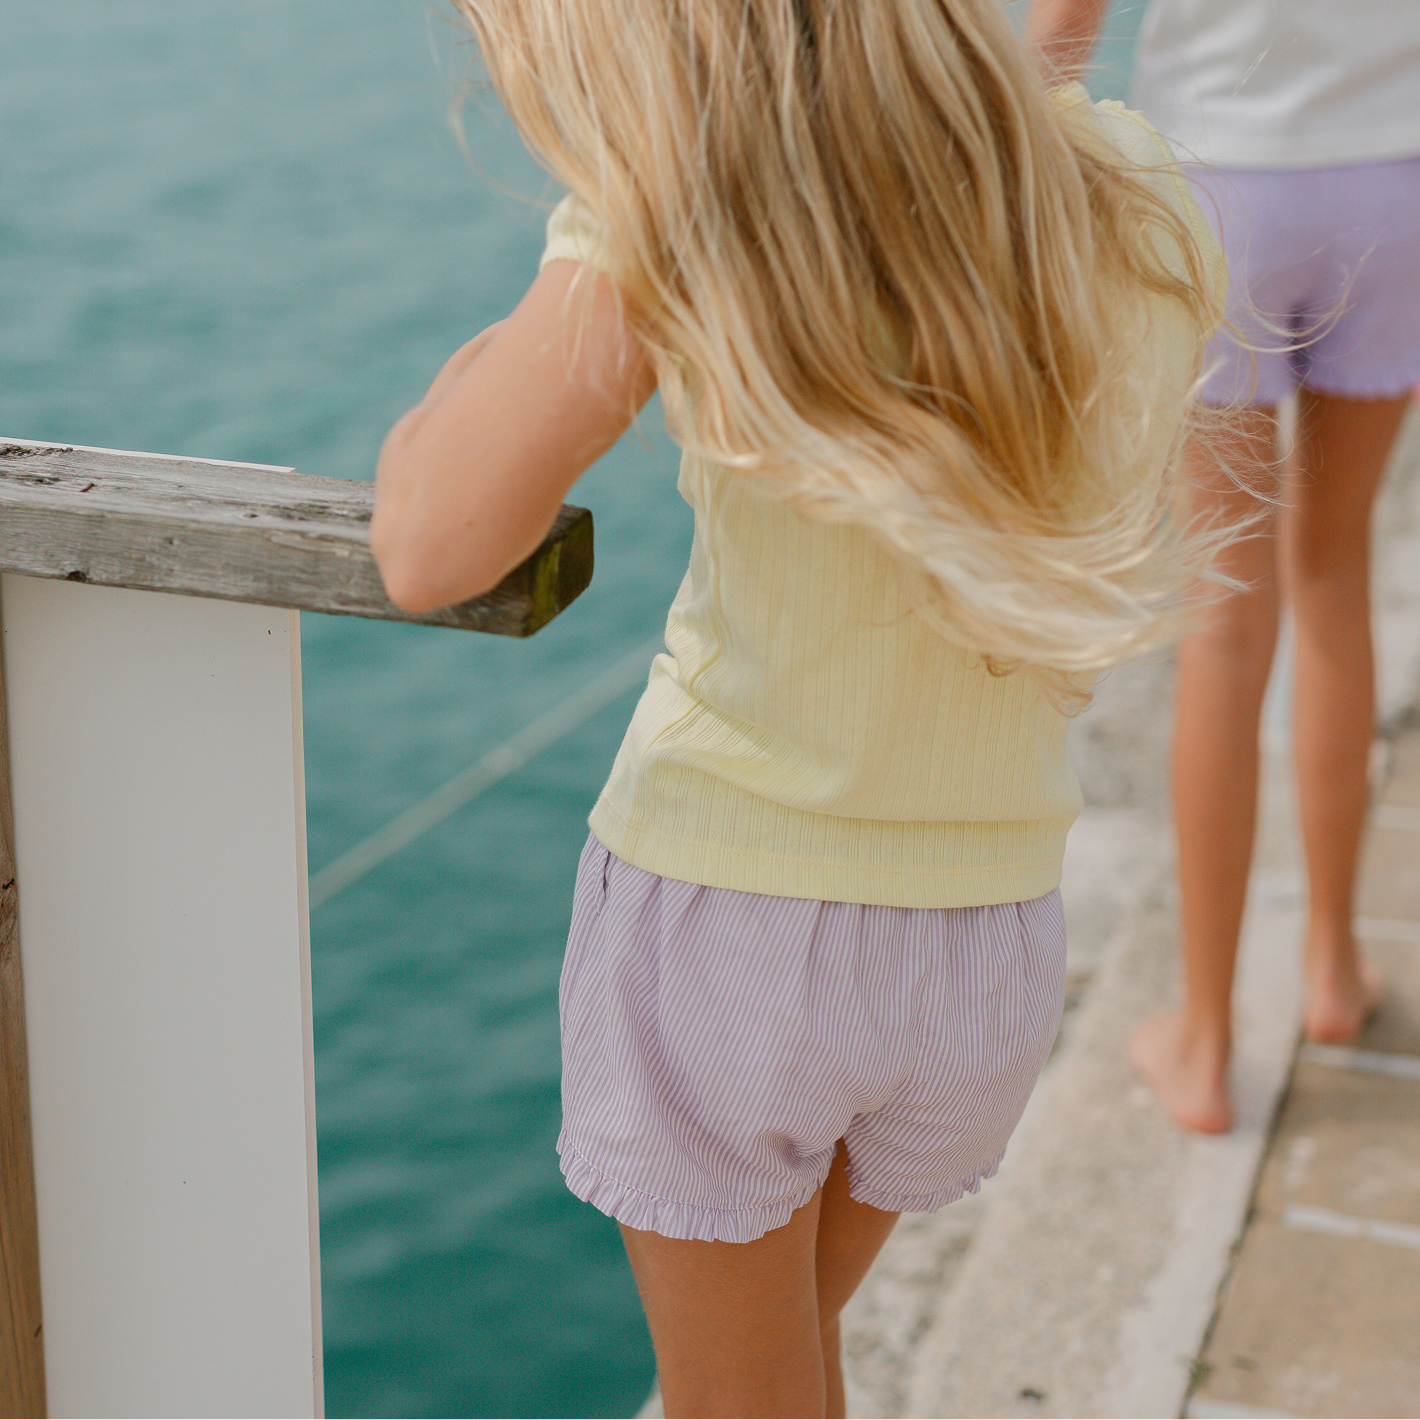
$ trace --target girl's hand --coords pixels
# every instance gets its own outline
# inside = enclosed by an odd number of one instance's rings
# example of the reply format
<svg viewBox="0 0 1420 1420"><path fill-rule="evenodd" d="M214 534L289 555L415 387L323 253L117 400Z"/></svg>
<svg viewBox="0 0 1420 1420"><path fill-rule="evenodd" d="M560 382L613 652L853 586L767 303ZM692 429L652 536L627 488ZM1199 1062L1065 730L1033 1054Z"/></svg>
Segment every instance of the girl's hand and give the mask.
<svg viewBox="0 0 1420 1420"><path fill-rule="evenodd" d="M391 600L406 610L420 612L467 599L491 589L538 546L552 524L564 496L580 474L616 441L656 386L651 360L625 320L614 289L606 276L572 262L556 261L545 266L512 315L482 332L453 355L421 401L394 425L379 456L371 546Z"/></svg>

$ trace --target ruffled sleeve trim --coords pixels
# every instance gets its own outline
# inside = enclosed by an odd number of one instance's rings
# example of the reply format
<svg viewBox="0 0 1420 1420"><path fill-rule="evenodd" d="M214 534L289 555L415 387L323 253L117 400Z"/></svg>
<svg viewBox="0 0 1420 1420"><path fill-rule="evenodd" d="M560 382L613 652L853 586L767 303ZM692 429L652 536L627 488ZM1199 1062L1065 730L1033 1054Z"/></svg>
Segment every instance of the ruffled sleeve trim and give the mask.
<svg viewBox="0 0 1420 1420"><path fill-rule="evenodd" d="M548 218L546 245L539 264L539 269L553 261L568 260L589 265L604 271L608 269L608 260L600 224L595 214L586 202L573 193L568 193L555 207Z"/></svg>

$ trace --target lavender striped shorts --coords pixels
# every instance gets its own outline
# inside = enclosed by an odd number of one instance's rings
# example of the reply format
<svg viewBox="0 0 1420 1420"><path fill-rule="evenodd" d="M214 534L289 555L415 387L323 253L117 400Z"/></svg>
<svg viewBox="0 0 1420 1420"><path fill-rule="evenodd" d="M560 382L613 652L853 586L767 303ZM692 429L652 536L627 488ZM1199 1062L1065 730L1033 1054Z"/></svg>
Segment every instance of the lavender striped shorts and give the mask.
<svg viewBox="0 0 1420 1420"><path fill-rule="evenodd" d="M676 1238L748 1242L781 1225L824 1183L839 1139L846 1142L851 1195L887 1211L935 1211L994 1174L1054 1039L1062 1008L1066 940L1058 890L1026 902L950 909L912 909L749 894L662 878L626 863L590 837L581 857L561 992L564 1121L558 1148L571 1191L626 1225Z"/></svg>

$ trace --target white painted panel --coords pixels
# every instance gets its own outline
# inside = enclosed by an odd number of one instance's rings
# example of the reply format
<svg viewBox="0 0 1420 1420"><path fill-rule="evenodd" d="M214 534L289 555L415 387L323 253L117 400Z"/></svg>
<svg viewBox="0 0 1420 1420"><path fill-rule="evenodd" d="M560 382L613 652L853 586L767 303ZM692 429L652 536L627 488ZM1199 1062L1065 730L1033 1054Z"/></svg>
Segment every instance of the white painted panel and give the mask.
<svg viewBox="0 0 1420 1420"><path fill-rule="evenodd" d="M4 576L4 645L32 1101L48 1390L51 1416L307 1416L320 1413L319 1310L297 615L264 607Z"/></svg>

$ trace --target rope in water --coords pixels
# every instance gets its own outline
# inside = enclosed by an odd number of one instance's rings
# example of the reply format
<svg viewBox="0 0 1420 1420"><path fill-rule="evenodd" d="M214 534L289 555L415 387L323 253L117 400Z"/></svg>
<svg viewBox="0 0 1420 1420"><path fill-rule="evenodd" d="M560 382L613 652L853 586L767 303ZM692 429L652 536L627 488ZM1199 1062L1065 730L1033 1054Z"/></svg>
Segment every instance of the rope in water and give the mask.
<svg viewBox="0 0 1420 1420"><path fill-rule="evenodd" d="M545 714L312 875L308 887L310 908L317 908L592 717L646 678L650 659L665 648L659 639L637 648Z"/></svg>

